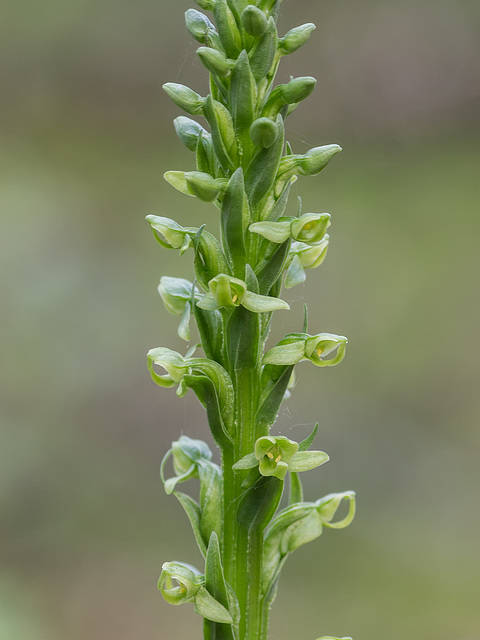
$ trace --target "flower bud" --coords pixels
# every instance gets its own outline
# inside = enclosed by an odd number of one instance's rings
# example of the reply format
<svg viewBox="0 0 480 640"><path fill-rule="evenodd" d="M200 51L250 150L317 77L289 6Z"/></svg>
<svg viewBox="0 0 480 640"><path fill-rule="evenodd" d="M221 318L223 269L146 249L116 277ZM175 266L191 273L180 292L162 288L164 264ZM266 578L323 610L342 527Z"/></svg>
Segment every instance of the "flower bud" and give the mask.
<svg viewBox="0 0 480 640"><path fill-rule="evenodd" d="M302 77L294 78L282 87L282 97L285 104L297 103L307 98L313 91L316 84L316 79L312 77Z"/></svg>
<svg viewBox="0 0 480 640"><path fill-rule="evenodd" d="M193 115L196 114L201 113L205 100L197 93L188 87L184 85L176 83L167 83L162 86L165 91L175 103L178 106L187 112Z"/></svg>
<svg viewBox="0 0 480 640"><path fill-rule="evenodd" d="M193 195L205 202L213 202L221 190L221 184L209 174L196 171L185 173L185 179L187 183L187 187L191 195Z"/></svg>
<svg viewBox="0 0 480 640"><path fill-rule="evenodd" d="M312 176L318 174L323 169L324 169L335 154L342 150L340 146L335 144L331 144L314 148L307 152L307 153L300 157L299 162L299 168L302 175Z"/></svg>
<svg viewBox="0 0 480 640"><path fill-rule="evenodd" d="M194 9L190 9L186 11L185 17L187 29L194 39L203 44L206 44L209 31L215 31L215 28L211 21L202 13Z"/></svg>
<svg viewBox="0 0 480 640"><path fill-rule="evenodd" d="M264 11L253 5L249 5L243 10L241 18L242 24L246 32L252 36L259 37L264 34L268 27L268 21Z"/></svg>
<svg viewBox="0 0 480 640"><path fill-rule="evenodd" d="M159 293L166 308L169 312L175 315L182 315L184 311L186 303L190 303L192 296L193 284L188 280L181 278L162 276L158 288ZM195 296L199 297L198 289L195 286Z"/></svg>
<svg viewBox="0 0 480 640"><path fill-rule="evenodd" d="M282 52L286 54L290 54L296 51L307 42L313 32L316 28L316 25L312 23L307 23L294 28L287 32L287 33L284 37L279 39L279 46Z"/></svg>
<svg viewBox="0 0 480 640"><path fill-rule="evenodd" d="M181 254L191 245L192 241L187 229L181 226L173 220L168 218L152 215L148 215L146 218L150 224L157 241L162 247L170 249L180 249Z"/></svg>
<svg viewBox="0 0 480 640"><path fill-rule="evenodd" d="M197 122L185 116L179 116L174 121L174 125L177 135L182 142L191 152L196 150L199 137L204 134L208 135L205 129Z"/></svg>
<svg viewBox="0 0 480 640"><path fill-rule="evenodd" d="M201 47L197 49L197 53L200 59L209 72L219 77L226 77L230 72L231 68L231 64L223 53L212 48L208 47Z"/></svg>
<svg viewBox="0 0 480 640"><path fill-rule="evenodd" d="M292 237L296 240L308 244L313 244L318 243L324 238L326 231L330 225L331 216L327 213L321 213L317 214L313 213L307 213L293 220L291 226Z"/></svg>
<svg viewBox="0 0 480 640"><path fill-rule="evenodd" d="M175 473L180 476L189 472L192 466L197 464L201 460L211 460L212 456L212 452L206 443L200 440L191 439L187 436L181 436L178 441L172 442L173 462Z"/></svg>
<svg viewBox="0 0 480 640"><path fill-rule="evenodd" d="M257 146L267 148L271 147L277 139L278 131L276 123L269 118L265 117L261 117L253 122L250 128L250 136L253 143Z"/></svg>
<svg viewBox="0 0 480 640"><path fill-rule="evenodd" d="M165 600L170 604L179 605L193 600L201 586L201 578L199 573L191 566L183 563L167 562L162 565L162 572L158 584L158 588L161 592Z"/></svg>

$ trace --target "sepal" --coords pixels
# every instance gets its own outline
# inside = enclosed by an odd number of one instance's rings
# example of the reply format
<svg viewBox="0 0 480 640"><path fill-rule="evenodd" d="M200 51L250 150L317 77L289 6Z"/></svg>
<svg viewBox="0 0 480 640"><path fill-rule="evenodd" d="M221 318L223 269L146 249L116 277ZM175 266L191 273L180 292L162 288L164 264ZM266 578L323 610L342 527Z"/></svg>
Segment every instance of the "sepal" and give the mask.
<svg viewBox="0 0 480 640"><path fill-rule="evenodd" d="M158 291L167 310L174 315L181 315L184 313L185 305L191 301L193 293L194 299L198 299L200 296L198 289L188 280L181 278L162 276L158 287Z"/></svg>
<svg viewBox="0 0 480 640"><path fill-rule="evenodd" d="M325 234L319 243L312 245L302 242L293 242L290 248L289 258L290 262L285 276L285 280L284 284L287 289L302 283L306 280L305 269L311 268L315 268L321 265L327 254L329 243L329 235Z"/></svg>

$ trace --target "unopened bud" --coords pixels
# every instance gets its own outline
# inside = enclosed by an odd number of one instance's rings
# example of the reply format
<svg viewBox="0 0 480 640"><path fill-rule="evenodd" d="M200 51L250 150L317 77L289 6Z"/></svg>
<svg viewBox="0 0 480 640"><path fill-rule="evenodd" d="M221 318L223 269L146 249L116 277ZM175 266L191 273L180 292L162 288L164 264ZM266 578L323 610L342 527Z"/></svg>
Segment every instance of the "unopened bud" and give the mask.
<svg viewBox="0 0 480 640"><path fill-rule="evenodd" d="M209 47L201 47L197 49L197 53L204 66L213 74L220 77L226 76L230 73L231 65L224 54L216 50Z"/></svg>
<svg viewBox="0 0 480 640"><path fill-rule="evenodd" d="M194 171L185 173L185 178L189 192L204 202L212 202L217 196L221 188L216 179L209 174L201 172Z"/></svg>
<svg viewBox="0 0 480 640"><path fill-rule="evenodd" d="M241 17L242 24L246 32L251 35L258 37L263 35L267 29L268 25L268 21L264 11L253 5L248 5L244 10Z"/></svg>
<svg viewBox="0 0 480 640"><path fill-rule="evenodd" d="M207 133L203 127L200 124L193 120L184 116L179 116L174 121L175 130L179 138L188 149L192 151L195 151L197 147L197 143L200 135Z"/></svg>
<svg viewBox="0 0 480 640"><path fill-rule="evenodd" d="M162 86L165 91L175 103L176 105L193 115L201 112L205 99L197 93L188 87L184 85L176 83L167 83Z"/></svg>
<svg viewBox="0 0 480 640"><path fill-rule="evenodd" d="M315 175L324 169L335 154L342 150L340 146L336 144L332 144L314 148L307 152L307 153L300 157L299 162L299 167L301 175L311 176Z"/></svg>
<svg viewBox="0 0 480 640"><path fill-rule="evenodd" d="M296 51L307 42L313 32L316 28L316 25L312 23L307 23L294 28L287 32L287 33L283 38L279 39L279 46L283 53L290 54Z"/></svg>
<svg viewBox="0 0 480 640"><path fill-rule="evenodd" d="M278 133L277 125L270 118L262 117L253 122L250 128L250 136L253 143L257 146L267 148L274 144L275 140L277 139Z"/></svg>
<svg viewBox="0 0 480 640"><path fill-rule="evenodd" d="M312 77L297 77L299 78L294 78L287 84L282 87L282 95L284 103L288 104L297 103L307 98L314 90L316 83L316 79Z"/></svg>
<svg viewBox="0 0 480 640"><path fill-rule="evenodd" d="M209 31L216 31L214 26L207 16L194 9L188 9L185 15L186 25L189 32L195 40L206 45Z"/></svg>

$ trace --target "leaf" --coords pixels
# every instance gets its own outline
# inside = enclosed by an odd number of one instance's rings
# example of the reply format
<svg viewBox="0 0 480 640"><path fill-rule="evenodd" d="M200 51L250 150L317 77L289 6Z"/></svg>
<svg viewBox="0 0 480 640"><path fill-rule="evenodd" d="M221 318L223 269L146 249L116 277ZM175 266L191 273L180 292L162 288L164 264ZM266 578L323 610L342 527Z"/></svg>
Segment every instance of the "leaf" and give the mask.
<svg viewBox="0 0 480 640"><path fill-rule="evenodd" d="M200 587L194 599L194 606L195 612L207 619L215 622L227 624L232 624L233 620L228 610L210 595L204 587Z"/></svg>
<svg viewBox="0 0 480 640"><path fill-rule="evenodd" d="M245 230L249 220L250 214L244 187L243 171L240 167L235 172L231 178L223 198L221 210L221 219L222 239L227 258L233 268L233 273L238 277L243 278L245 269L246 257L246 252L244 240Z"/></svg>
<svg viewBox="0 0 480 640"><path fill-rule="evenodd" d="M259 265L257 275L261 293L268 293L277 281L279 281L284 270L286 261L288 257L291 243L291 239L289 239L275 249L275 251L268 260L265 260Z"/></svg>
<svg viewBox="0 0 480 640"><path fill-rule="evenodd" d="M261 476L256 483L249 488L243 495L238 506L237 517L238 526L248 529L264 530L275 514L283 492L283 482L275 477L269 477Z"/></svg>
<svg viewBox="0 0 480 640"><path fill-rule="evenodd" d="M248 311L245 307L241 306L235 309L228 320L226 336L226 344L229 363L235 369L241 369L248 368L254 370L258 360L258 354L260 346L260 323L259 314Z"/></svg>
<svg viewBox="0 0 480 640"><path fill-rule="evenodd" d="M269 18L267 29L252 52L251 51L250 63L251 69L254 77L257 82L261 81L268 73L271 70L277 50L277 40L278 40L276 27L274 18Z"/></svg>
<svg viewBox="0 0 480 640"><path fill-rule="evenodd" d="M281 403L283 400L293 369L293 365L286 367L277 380L271 382L268 393L259 408L256 415L256 420L262 429L270 427L275 422Z"/></svg>
<svg viewBox="0 0 480 640"><path fill-rule="evenodd" d="M318 421L314 427L310 435L309 436L299 443L299 451L307 451L313 442L318 431L319 425Z"/></svg>
<svg viewBox="0 0 480 640"><path fill-rule="evenodd" d="M178 333L179 337L188 342L191 338L190 328L191 306L189 300L185 305L184 309L178 329L177 333Z"/></svg>
<svg viewBox="0 0 480 640"><path fill-rule="evenodd" d="M246 51L242 50L233 68L231 76L230 93L230 107L235 128L238 132L249 128L254 119L255 105L257 89L255 81L251 71L248 56Z"/></svg>
<svg viewBox="0 0 480 640"><path fill-rule="evenodd" d="M238 152L233 122L230 113L226 107L218 101L213 99L210 94L206 99L203 109L208 122L210 126L213 144L218 160L224 171L227 172L236 167Z"/></svg>
<svg viewBox="0 0 480 640"><path fill-rule="evenodd" d="M300 477L297 472L290 472L290 486L289 501L289 505L292 505L296 503L301 503L303 500L303 489Z"/></svg>
<svg viewBox="0 0 480 640"><path fill-rule="evenodd" d="M199 504L185 493L174 491L173 494L179 501L186 513L190 522L196 541L201 553L205 557L207 551L205 542L202 536L200 526L201 512Z"/></svg>
<svg viewBox="0 0 480 640"><path fill-rule="evenodd" d="M239 31L233 13L225 0L215 0L214 10L214 15L220 39L226 53L229 58L237 58L241 49L241 40Z"/></svg>

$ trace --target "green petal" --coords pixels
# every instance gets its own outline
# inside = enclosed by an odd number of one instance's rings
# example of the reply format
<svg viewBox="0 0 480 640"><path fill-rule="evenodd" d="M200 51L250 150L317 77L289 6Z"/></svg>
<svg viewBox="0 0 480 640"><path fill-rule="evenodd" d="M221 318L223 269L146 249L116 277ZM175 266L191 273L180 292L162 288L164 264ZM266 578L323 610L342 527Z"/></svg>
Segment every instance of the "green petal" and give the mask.
<svg viewBox="0 0 480 640"><path fill-rule="evenodd" d="M290 470L296 472L302 472L311 470L325 463L329 460L329 456L325 452L319 451L299 451L289 463Z"/></svg>

